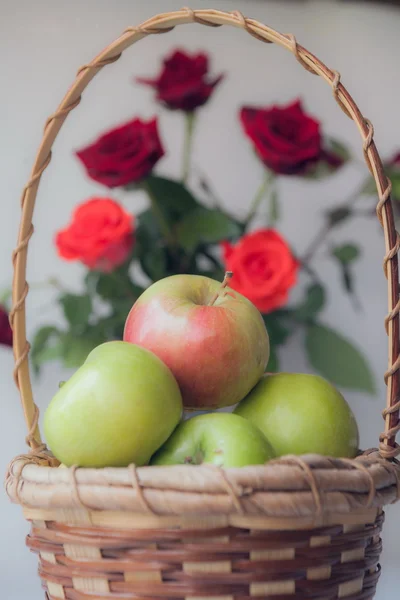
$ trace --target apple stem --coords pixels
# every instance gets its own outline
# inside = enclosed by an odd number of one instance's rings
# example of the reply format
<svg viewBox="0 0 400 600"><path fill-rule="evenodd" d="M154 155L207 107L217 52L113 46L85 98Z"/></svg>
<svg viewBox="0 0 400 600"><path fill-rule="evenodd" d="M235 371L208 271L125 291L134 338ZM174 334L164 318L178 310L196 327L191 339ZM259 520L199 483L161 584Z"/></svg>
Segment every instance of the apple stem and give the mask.
<svg viewBox="0 0 400 600"><path fill-rule="evenodd" d="M215 302L224 288L227 286L230 280L233 276L233 272L231 271L227 271L221 284L219 289L218 290L214 295L208 305L210 306L214 305Z"/></svg>

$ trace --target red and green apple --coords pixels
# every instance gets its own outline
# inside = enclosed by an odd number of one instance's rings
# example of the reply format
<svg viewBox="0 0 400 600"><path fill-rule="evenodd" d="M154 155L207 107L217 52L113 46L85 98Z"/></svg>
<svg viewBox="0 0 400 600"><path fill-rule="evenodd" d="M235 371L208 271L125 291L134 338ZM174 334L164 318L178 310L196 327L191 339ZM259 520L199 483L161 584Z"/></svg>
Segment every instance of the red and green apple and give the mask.
<svg viewBox="0 0 400 600"><path fill-rule="evenodd" d="M154 283L140 297L133 306L126 321L124 340L148 349L157 355L172 371L181 389L184 407L193 410L209 410L236 404L254 387L264 372L269 358L269 339L262 317L253 304L242 295L209 278L195 275L174 275Z"/></svg>

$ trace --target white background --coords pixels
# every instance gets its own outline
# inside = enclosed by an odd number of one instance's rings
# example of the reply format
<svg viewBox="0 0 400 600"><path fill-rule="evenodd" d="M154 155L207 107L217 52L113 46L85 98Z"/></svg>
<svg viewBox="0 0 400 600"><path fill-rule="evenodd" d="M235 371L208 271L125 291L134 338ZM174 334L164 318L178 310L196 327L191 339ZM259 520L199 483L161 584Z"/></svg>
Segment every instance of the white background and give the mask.
<svg viewBox="0 0 400 600"><path fill-rule="evenodd" d="M79 290L80 267L59 262L51 242L55 231L68 221L73 205L94 193L104 194L104 190L86 179L71 151L86 144L103 130L138 114L149 118L157 109L151 99L151 91L131 85L134 75L151 75L157 71L160 57L178 45L191 49L206 49L212 54L214 71L228 74L208 108L201 112L194 161L210 177L226 204L242 216L259 183L262 171L243 136L236 115L242 103L270 104L302 97L308 110L322 120L325 131L346 141L360 161L363 157L357 130L335 105L329 87L303 70L290 54L279 48L262 44L238 30L185 26L167 35L146 39L126 53L119 62L103 71L85 93L82 105L72 113L55 146L52 164L42 181L35 217L36 234L31 244L28 280L36 284L55 274L67 284ZM15 242L19 216L19 195L30 169L46 117L54 111L79 66L90 59L128 25L135 25L158 12L180 8L183 0L93 0L61 2L56 0L0 0L0 157L0 286L7 286L11 278L10 254ZM378 146L385 157L400 146L399 95L400 10L361 3L322 1L311 2L198 0L191 6L237 9L282 31L295 33L299 41L330 66L337 69L365 115L374 122ZM385 282L381 267L383 239L376 221L363 219L337 229L336 241L358 241L365 248L357 269L357 287L363 298L363 311L356 315L349 301L340 290L337 270L322 252L315 265L332 292L323 319L359 343L371 363L378 382L378 396L372 399L356 393L347 395L360 424L363 447L375 446L382 427L380 411L384 403L383 373L387 362L387 343L383 326L386 303ZM321 212L351 194L363 172L360 165L345 170L332 180L310 184L294 179L280 183L284 217L279 227L300 253L321 223ZM28 528L18 507L10 505L4 493L0 495L0 578L3 597L8 600L38 600L43 597L36 571L36 559L23 545ZM1 419L0 424L0 470L4 473L9 459L24 450L25 430L17 394L11 381L12 361L11 352L0 346ZM386 600L399 585L398 567L399 507L389 509L384 538L383 573L377 600ZM161 131L170 155L160 164L159 172L178 175L182 125L180 115L162 112ZM60 321L48 290L34 289L28 299L28 330L30 334L41 322ZM35 382L36 400L42 412L65 373L55 365L46 367L41 382ZM302 355L301 340L296 340L283 352L284 369L308 369ZM113 195L134 210L139 205L137 197L123 198L119 192Z"/></svg>

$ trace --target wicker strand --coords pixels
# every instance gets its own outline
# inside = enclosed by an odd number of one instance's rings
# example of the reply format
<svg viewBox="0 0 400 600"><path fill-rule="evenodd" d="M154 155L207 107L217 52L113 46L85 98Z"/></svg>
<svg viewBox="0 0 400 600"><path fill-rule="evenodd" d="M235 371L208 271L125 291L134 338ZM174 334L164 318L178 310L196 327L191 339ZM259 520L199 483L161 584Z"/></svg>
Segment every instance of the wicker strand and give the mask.
<svg viewBox="0 0 400 600"><path fill-rule="evenodd" d="M233 11L231 14L233 15L239 20L240 24L250 35L258 40L268 44L272 44L272 41L260 35L249 25L248 21L241 12L237 10L238 11Z"/></svg>
<svg viewBox="0 0 400 600"><path fill-rule="evenodd" d="M240 492L236 491L234 486L229 480L225 472L219 467L210 463L206 466L214 472L218 473L220 480L224 488L230 497L233 505L239 514L245 514L245 510L242 504L240 497Z"/></svg>
<svg viewBox="0 0 400 600"><path fill-rule="evenodd" d="M123 34L131 33L138 34L145 36L150 35L159 35L170 32L175 28L174 26L170 27L162 28L147 28L143 26L136 27L130 26L124 30ZM116 58L110 62L115 62L121 55L120 53ZM105 64L111 64L106 62ZM101 66L105 66L104 64Z"/></svg>
<svg viewBox="0 0 400 600"><path fill-rule="evenodd" d="M373 504L375 497L376 493L376 489L374 480L369 470L363 463L349 459L343 458L341 460L346 463L352 468L360 471L365 474L368 481L369 487L369 493L366 505L366 508L370 508Z"/></svg>
<svg viewBox="0 0 400 600"><path fill-rule="evenodd" d="M75 502L79 507L83 509L88 510L88 508L84 503L81 498L79 492L78 485L76 477L76 471L80 468L76 465L74 465L69 468L70 477L72 492Z"/></svg>
<svg viewBox="0 0 400 600"><path fill-rule="evenodd" d="M29 354L31 348L30 343L26 341L24 350L22 352L16 360L14 365L13 374L13 379L18 390L20 390L19 375L19 371L21 366L27 358ZM34 403L33 409L36 410L38 406ZM30 423L28 431L31 431L32 423Z"/></svg>
<svg viewBox="0 0 400 600"><path fill-rule="evenodd" d="M139 499L146 512L152 515L156 514L152 509L150 505L147 501L144 494L143 490L138 477L136 465L131 464L127 467L131 478L132 487L136 492Z"/></svg>
<svg viewBox="0 0 400 600"><path fill-rule="evenodd" d="M278 459L270 462L280 461L285 464L298 466L301 470L309 486L312 494L315 506L317 516L321 516L323 512L323 505L320 491L314 475L312 470L305 460L299 456L291 455L290 456L286 456L281 459Z"/></svg>
<svg viewBox="0 0 400 600"><path fill-rule="evenodd" d="M390 446L386 443L387 439L386 437L386 433L382 433L380 437L379 451L381 456L385 459L390 460L398 457L400 453L400 448L399 444L395 443L394 446Z"/></svg>
<svg viewBox="0 0 400 600"><path fill-rule="evenodd" d="M346 115L348 117L352 120L352 117L348 110L342 101L339 94L339 88L341 79L341 75L340 74L337 70L333 70L332 73L334 74L334 78L331 83L333 95L337 103L341 109Z"/></svg>
<svg viewBox="0 0 400 600"><path fill-rule="evenodd" d="M377 204L376 211L377 216L382 227L384 226L383 221L383 209L385 204L389 199L391 195L392 189L392 185L391 181L387 177L387 186L384 192L381 196Z"/></svg>
<svg viewBox="0 0 400 600"><path fill-rule="evenodd" d="M202 25L210 27L219 27L222 25L214 23L213 23L207 20L201 18L197 15L195 10L194 10L189 7L183 7L182 10L186 11L188 15L192 22Z"/></svg>
<svg viewBox="0 0 400 600"><path fill-rule="evenodd" d="M55 120L66 117L70 111L77 107L80 103L82 99L80 95L78 98L67 107L63 108L64 109L59 110L48 117L45 124L44 131L48 128L51 123Z"/></svg>
<svg viewBox="0 0 400 600"><path fill-rule="evenodd" d="M309 66L307 62L305 62L301 54L298 43L295 36L294 35L289 33L290 34L286 34L286 38L290 41L293 53L298 62L300 63L302 67L312 74L315 75L319 75L315 71L313 67Z"/></svg>
<svg viewBox="0 0 400 600"><path fill-rule="evenodd" d="M27 234L23 240L19 243L12 253L12 264L15 265L16 258L19 252L23 251L28 246L30 239L32 236L34 232L34 227L32 223ZM25 282L26 284L27 286L27 282Z"/></svg>
<svg viewBox="0 0 400 600"><path fill-rule="evenodd" d="M400 297L397 303L393 309L385 318L385 325L386 333L388 333L389 322L391 321L399 314L400 310ZM400 407L397 409L400 410Z"/></svg>
<svg viewBox="0 0 400 600"><path fill-rule="evenodd" d="M369 170L371 174L373 174L373 170L370 159L368 154L370 147L373 143L374 131L374 127L369 119L364 118L364 123L368 130L368 133L363 142L363 148L364 158Z"/></svg>
<svg viewBox="0 0 400 600"><path fill-rule="evenodd" d="M41 453L46 450L46 446L44 443L40 444L37 443L34 436L36 429L38 425L39 417L39 410L38 406L34 403L34 413L32 421L31 426L25 438L25 441L27 445L31 446L32 452Z"/></svg>
<svg viewBox="0 0 400 600"><path fill-rule="evenodd" d="M9 314L9 321L11 328L13 327L14 319L17 312L23 308L25 301L29 291L29 285L25 280L25 284L21 295L17 302L16 301L12 309ZM25 238L24 242L20 244L19 248L25 247L29 244L29 239ZM17 255L20 250L16 252Z"/></svg>
<svg viewBox="0 0 400 600"><path fill-rule="evenodd" d="M384 257L383 266L384 271L386 278L388 275L388 263L398 254L400 247L400 237L398 233L396 235L396 240L395 244Z"/></svg>

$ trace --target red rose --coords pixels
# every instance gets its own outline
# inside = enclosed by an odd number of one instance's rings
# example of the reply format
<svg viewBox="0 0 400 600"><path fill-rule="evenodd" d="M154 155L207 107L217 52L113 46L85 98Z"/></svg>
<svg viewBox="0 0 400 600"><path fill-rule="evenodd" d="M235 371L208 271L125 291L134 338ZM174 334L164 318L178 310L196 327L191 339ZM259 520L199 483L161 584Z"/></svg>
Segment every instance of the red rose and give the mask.
<svg viewBox="0 0 400 600"><path fill-rule="evenodd" d="M398 168L400 168L400 151L396 154L395 154L389 162L389 165Z"/></svg>
<svg viewBox="0 0 400 600"><path fill-rule="evenodd" d="M96 142L75 153L84 165L89 176L94 180L110 188L126 185L132 182L136 182L146 177L152 170L157 161L165 154L158 133L156 117L147 123L137 118L102 135Z"/></svg>
<svg viewBox="0 0 400 600"><path fill-rule="evenodd" d="M272 108L261 109L252 107L243 107L240 113L240 118L246 134L251 140L259 157L267 167L277 174L301 174L323 157L319 122L303 112L301 102L298 100L285 107L272 106Z"/></svg>
<svg viewBox="0 0 400 600"><path fill-rule="evenodd" d="M0 305L0 344L12 347L13 343L13 336L12 331L10 326L8 313L4 307Z"/></svg>
<svg viewBox="0 0 400 600"><path fill-rule="evenodd" d="M180 50L176 50L170 57L164 60L162 71L156 79L137 78L137 82L149 85L155 89L157 93L157 99L171 109L174 110L178 109L189 112L193 111L207 102L215 87L222 80L223 74L211 79L207 79L208 69L208 58L206 54L202 53L191 56Z"/></svg>
<svg viewBox="0 0 400 600"><path fill-rule="evenodd" d="M56 245L60 256L68 261L79 260L91 269L96 269L106 272L111 271L127 259L132 249L134 241L133 230L133 216L129 214L114 200L106 198L93 198L77 207L73 215L73 220L67 228L58 232L56 236Z"/></svg>
<svg viewBox="0 0 400 600"><path fill-rule="evenodd" d="M233 277L229 285L234 289L246 297L263 313L268 313L282 306L287 302L289 290L296 282L299 265L293 256L287 243L278 232L272 229L262 229L243 236L236 245L232 245L228 242L223 242L223 250L226 269L233 272Z"/></svg>

